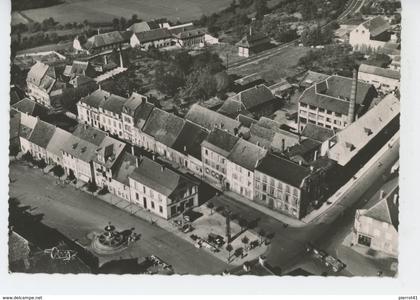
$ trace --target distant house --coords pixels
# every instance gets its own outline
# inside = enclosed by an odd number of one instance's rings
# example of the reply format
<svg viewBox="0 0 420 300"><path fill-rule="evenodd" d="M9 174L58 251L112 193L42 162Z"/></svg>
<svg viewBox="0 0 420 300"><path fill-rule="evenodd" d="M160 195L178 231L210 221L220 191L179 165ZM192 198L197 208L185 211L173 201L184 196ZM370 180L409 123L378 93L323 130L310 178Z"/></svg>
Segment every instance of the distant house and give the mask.
<svg viewBox="0 0 420 300"><path fill-rule="evenodd" d="M254 73L249 75L248 75L235 80L234 83L234 91L238 93L249 88L253 87L257 85L264 84L265 82L264 80L259 73Z"/></svg>
<svg viewBox="0 0 420 300"><path fill-rule="evenodd" d="M204 175L204 179L221 187L225 186L227 171L227 159L230 153L239 139L239 137L233 135L219 128L215 128L201 144L201 154L203 165Z"/></svg>
<svg viewBox="0 0 420 300"><path fill-rule="evenodd" d="M144 21L132 24L131 26L127 28L127 32L128 31L135 33L143 32L164 28L170 28L171 26L168 21L167 19L163 18L159 19L155 19L148 21Z"/></svg>
<svg viewBox="0 0 420 300"><path fill-rule="evenodd" d="M298 128L301 133L305 126L309 123L335 130L342 129L359 117L363 115L369 108L371 102L377 95L376 89L371 85L357 79L357 70L353 75L353 79L336 75L331 76L326 79L311 86L305 90L299 99L298 114Z"/></svg>
<svg viewBox="0 0 420 300"><path fill-rule="evenodd" d="M101 128L101 121L100 114L101 114L99 110L100 106L104 101L110 97L110 93L101 89L98 89L92 93L87 96L82 98L77 104L78 118L79 122L85 123L90 125L96 128Z"/></svg>
<svg viewBox="0 0 420 300"><path fill-rule="evenodd" d="M253 54L260 51L265 48L270 44L270 40L269 37L264 34L250 31L250 33L249 33L245 36L236 44L238 48L238 54L239 56L248 57Z"/></svg>
<svg viewBox="0 0 420 300"><path fill-rule="evenodd" d="M369 65L365 64L361 64L359 68L358 74L358 78L363 81L364 81L373 85L378 89L387 92L399 89L400 85L400 72L397 70L388 69Z"/></svg>
<svg viewBox="0 0 420 300"><path fill-rule="evenodd" d="M355 217L353 235L353 244L362 246L397 257L398 255L398 230L399 220L398 216L399 212L398 207L398 187L396 187L386 196L382 190L380 194L379 201L368 209L357 209Z"/></svg>
<svg viewBox="0 0 420 300"><path fill-rule="evenodd" d="M100 119L100 128L119 138L123 138L123 122L122 115L123 107L127 100L126 98L117 95L111 94L107 99L103 101L99 107Z"/></svg>
<svg viewBox="0 0 420 300"><path fill-rule="evenodd" d="M376 51L380 48L384 46L386 42L390 41L391 35L389 31L390 25L382 16L378 16L366 21L365 21L358 26L350 32L349 42L353 49L364 52L371 50L372 51Z"/></svg>
<svg viewBox="0 0 420 300"><path fill-rule="evenodd" d="M317 83L321 82L327 79L330 75L320 73L309 70L305 74L300 80L299 83L299 87L304 89L308 88L313 85Z"/></svg>
<svg viewBox="0 0 420 300"><path fill-rule="evenodd" d="M78 52L86 52L89 54L94 54L103 52L108 50L119 49L129 44L131 33L122 31L113 31L111 32L97 34L92 36L87 39L86 43L82 44L79 38L80 37L76 37L73 42L73 48Z"/></svg>
<svg viewBox="0 0 420 300"><path fill-rule="evenodd" d="M169 219L181 214L188 209L198 205L198 182L177 172L171 170L146 157L142 157L138 162L138 166L134 170L129 176L129 182L131 193L131 198L132 202L160 217L165 219Z"/></svg>
<svg viewBox="0 0 420 300"><path fill-rule="evenodd" d="M226 167L226 180L225 185L227 190L230 190L251 200L254 200L254 170L259 161L267 154L267 150L261 147L251 143L243 139L239 139L228 155Z"/></svg>
<svg viewBox="0 0 420 300"><path fill-rule="evenodd" d="M139 158L127 152L123 152L113 168L112 173L111 181L106 184L110 193L131 203L131 194L130 189L129 176L133 173L139 162Z"/></svg>
<svg viewBox="0 0 420 300"><path fill-rule="evenodd" d="M41 62L37 62L29 71L26 80L28 92L29 97L47 107L52 107L51 102L51 96L54 91L59 90L65 87L65 84L59 81L56 75L55 68Z"/></svg>
<svg viewBox="0 0 420 300"><path fill-rule="evenodd" d="M80 61L74 60L72 64L73 65L67 65L64 70L63 73L64 76L70 79L83 75L84 76L91 77L91 78L95 77L96 73L95 69L92 66L88 61Z"/></svg>
<svg viewBox="0 0 420 300"><path fill-rule="evenodd" d="M267 154L264 158L262 158L256 167L254 176L255 182L254 201L271 209L286 215L299 219L303 218L307 214L310 203L314 203L322 198L323 175L321 170L319 171L306 167L282 157L271 154Z"/></svg>
<svg viewBox="0 0 420 300"><path fill-rule="evenodd" d="M204 29L197 28L199 29L188 29L184 31L174 34L174 37L176 41L176 43L182 47L191 48L200 47L204 46L205 42L205 38L206 32Z"/></svg>
<svg viewBox="0 0 420 300"><path fill-rule="evenodd" d="M31 142L29 141L31 134L35 127L38 119L35 117L28 115L29 114L20 113L20 125L18 126L19 134L19 143L22 153L32 153L32 149Z"/></svg>
<svg viewBox="0 0 420 300"><path fill-rule="evenodd" d="M159 48L170 46L172 42L172 36L170 32L167 28L154 29L154 30L138 32L133 33L130 39L130 44L132 48L139 47L147 51L150 47Z"/></svg>
<svg viewBox="0 0 420 300"><path fill-rule="evenodd" d="M56 127L56 128L46 148L47 156L47 162L48 164L63 165L61 148L64 143L68 140L71 139L72 134L60 128Z"/></svg>
<svg viewBox="0 0 420 300"><path fill-rule="evenodd" d="M258 119L262 116L267 116L272 114L277 109L278 101L279 101L267 87L263 84L249 88L233 96L228 98L223 105L219 108L218 112L232 118L236 118L240 114L246 112L251 113L254 117Z"/></svg>

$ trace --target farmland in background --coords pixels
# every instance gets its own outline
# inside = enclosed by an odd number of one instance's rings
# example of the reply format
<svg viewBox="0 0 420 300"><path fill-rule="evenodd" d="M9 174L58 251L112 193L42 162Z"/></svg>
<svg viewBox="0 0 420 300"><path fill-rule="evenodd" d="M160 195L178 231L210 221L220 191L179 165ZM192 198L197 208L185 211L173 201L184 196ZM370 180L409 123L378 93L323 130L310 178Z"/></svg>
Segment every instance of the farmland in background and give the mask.
<svg viewBox="0 0 420 300"><path fill-rule="evenodd" d="M231 0L131 0L125 0L121 1L109 0L67 0L66 3L44 8L26 10L12 13L12 24L16 24L20 22L27 22L30 20L41 22L47 18L52 17L57 21L61 23L74 22L82 22L87 19L90 22L110 22L114 18L122 17L129 18L136 13L140 19L148 20L154 18L160 18L165 17L174 21L178 20L183 21L197 19L203 14L209 14L217 12L226 7L230 4Z"/></svg>

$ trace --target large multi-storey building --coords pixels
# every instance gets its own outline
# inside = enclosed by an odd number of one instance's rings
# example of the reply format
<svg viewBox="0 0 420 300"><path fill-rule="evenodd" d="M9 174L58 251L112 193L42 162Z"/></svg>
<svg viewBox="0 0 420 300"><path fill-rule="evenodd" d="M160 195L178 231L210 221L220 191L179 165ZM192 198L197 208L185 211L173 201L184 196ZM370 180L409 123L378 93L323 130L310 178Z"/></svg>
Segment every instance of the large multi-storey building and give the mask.
<svg viewBox="0 0 420 300"><path fill-rule="evenodd" d="M281 213L299 219L305 216L310 202L315 203L322 200L323 195L323 169L316 170L313 168L301 165L282 157L271 154L267 154L258 164L255 170L254 181L254 201Z"/></svg>
<svg viewBox="0 0 420 300"><path fill-rule="evenodd" d="M231 151L235 145L239 138L219 128L215 128L201 144L201 155L203 164L204 178L210 182L217 185L221 187L225 186L225 183L227 171L227 158Z"/></svg>
<svg viewBox="0 0 420 300"><path fill-rule="evenodd" d="M227 190L230 190L247 198L252 200L254 197L254 170L258 162L264 157L267 152L267 150L243 139L239 139L231 151L227 158L226 181L225 185Z"/></svg>
<svg viewBox="0 0 420 300"><path fill-rule="evenodd" d="M371 85L357 79L357 71L355 70L353 75L353 79L335 75L329 77L325 80L315 84L306 89L299 99L298 114L298 128L300 132L304 129L305 125L309 123L336 130L343 129L367 111L372 101L377 95L375 88Z"/></svg>
<svg viewBox="0 0 420 300"><path fill-rule="evenodd" d="M137 166L129 176L129 184L131 192L131 201L136 204L163 218L168 219L183 213L188 209L198 205L198 182L170 169L166 168L155 161L144 157L138 159Z"/></svg>

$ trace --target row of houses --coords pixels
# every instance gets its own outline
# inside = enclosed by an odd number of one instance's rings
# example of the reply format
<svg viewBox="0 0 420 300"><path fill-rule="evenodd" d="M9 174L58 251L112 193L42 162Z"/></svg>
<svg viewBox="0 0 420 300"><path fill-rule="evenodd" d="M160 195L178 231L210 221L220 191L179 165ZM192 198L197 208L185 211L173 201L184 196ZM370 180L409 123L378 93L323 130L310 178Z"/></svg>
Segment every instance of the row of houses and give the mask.
<svg viewBox="0 0 420 300"><path fill-rule="evenodd" d="M280 212L298 218L305 215L309 202L320 200L321 194L317 192L317 185L323 173L279 154L299 142L299 137L280 129L280 124L268 123L273 121L263 117L259 121L241 114L234 119L219 112L210 110L197 104L193 105L184 118L172 114L155 107L145 97L135 93L127 99L113 95L100 89L78 102L78 117L80 122L108 132L134 145L159 155L159 159L168 161L177 167L182 168L195 176L221 188L235 192L252 201L256 201ZM275 97L266 97L266 90L262 88L263 93L254 93L260 89L253 86L251 95L263 95L257 98L264 104L268 98L268 108ZM282 176L265 167L271 165L274 160L284 171L287 176ZM275 193L266 187L265 180L279 182ZM258 103L246 93L238 98L247 103ZM258 110L251 110L259 117L261 112L268 109L263 104ZM245 107L241 112L251 113ZM273 149L278 151L278 155L274 154ZM247 123L244 119L253 121ZM277 126L277 130L272 128ZM294 175L290 176L291 171Z"/></svg>
<svg viewBox="0 0 420 300"><path fill-rule="evenodd" d="M69 178L76 178L79 182L94 184L100 188L106 187L111 193L129 202L134 203L166 219L171 218L182 213L187 209L198 204L198 181L166 168L152 159L145 157L137 157L127 151L127 144L111 137L103 131L84 124L79 124L73 132L68 132L43 121L29 114L11 109L11 142L17 143L23 153L30 153L37 160L44 160L47 164L61 166Z"/></svg>
<svg viewBox="0 0 420 300"><path fill-rule="evenodd" d="M208 34L206 29L202 28L196 28L190 23L173 26L166 22L161 23L151 22L142 22L131 25L126 31L115 31L104 33L99 33L90 37L85 41L80 37L76 37L73 42L73 47L75 51L90 54L96 54L116 49L124 48L130 46L133 48L141 48L145 50L149 49L150 47L159 48L175 46L190 48L202 47L207 44L214 44L218 43L218 39Z"/></svg>

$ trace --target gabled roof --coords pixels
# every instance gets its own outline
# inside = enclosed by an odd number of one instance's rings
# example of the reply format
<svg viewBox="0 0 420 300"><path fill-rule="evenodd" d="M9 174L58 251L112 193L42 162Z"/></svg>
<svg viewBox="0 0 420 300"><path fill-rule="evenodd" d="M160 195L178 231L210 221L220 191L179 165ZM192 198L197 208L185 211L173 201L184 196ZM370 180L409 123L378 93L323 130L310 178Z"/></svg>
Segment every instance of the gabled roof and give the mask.
<svg viewBox="0 0 420 300"><path fill-rule="evenodd" d="M61 148L62 151L67 153L78 159L83 161L89 163L95 158L97 146L74 135L71 135L69 139L65 140L62 145Z"/></svg>
<svg viewBox="0 0 420 300"><path fill-rule="evenodd" d="M381 16L378 16L373 18L362 23L362 24L365 28L369 30L371 37L374 37L386 31L390 28L390 24Z"/></svg>
<svg viewBox="0 0 420 300"><path fill-rule="evenodd" d="M120 141L109 136L106 136L96 150L96 154L93 160L97 163L102 165L106 167L107 168L111 168L117 161L119 157L124 149L126 145L126 143ZM105 160L105 162L99 160L99 156L102 156Z"/></svg>
<svg viewBox="0 0 420 300"><path fill-rule="evenodd" d="M19 136L25 139L29 139L32 132L35 127L38 120L37 118L30 115L20 113L20 119Z"/></svg>
<svg viewBox="0 0 420 300"><path fill-rule="evenodd" d="M300 187L304 178L311 174L309 169L291 161L285 158L280 157L272 154L268 154L263 158L262 158L257 167L256 170L267 175L289 184L295 187Z"/></svg>
<svg viewBox="0 0 420 300"><path fill-rule="evenodd" d="M294 161L297 161L294 159L298 156L302 157L305 161L307 163L311 161L313 161L315 151L320 149L321 143L315 140L311 139L305 139L298 144L294 145L288 149L289 150L283 153L290 159Z"/></svg>
<svg viewBox="0 0 420 300"><path fill-rule="evenodd" d="M159 18L161 19L154 19L149 21L145 21L132 24L127 30L134 32L138 32L147 31L155 29L161 28L161 25L168 23L168 20L164 18Z"/></svg>
<svg viewBox="0 0 420 300"><path fill-rule="evenodd" d="M243 104L246 110L251 110L261 105L271 101L275 99L275 97L269 88L268 88L263 84L249 88L229 98Z"/></svg>
<svg viewBox="0 0 420 300"><path fill-rule="evenodd" d="M174 36L179 39L186 39L201 36L205 35L206 33L205 29L199 28L195 29L191 29L183 31L176 33L174 33Z"/></svg>
<svg viewBox="0 0 420 300"><path fill-rule="evenodd" d="M120 115L122 112L123 107L127 99L123 97L113 94L111 94L105 101L101 102L100 107L104 110Z"/></svg>
<svg viewBox="0 0 420 300"><path fill-rule="evenodd" d="M62 148L62 146L66 141L71 139L72 134L62 129L57 127L54 133L47 146L46 150L51 153L55 155L60 156Z"/></svg>
<svg viewBox="0 0 420 300"><path fill-rule="evenodd" d="M73 135L81 139L89 142L97 146L101 145L101 144L106 137L107 135L104 131L100 130L88 125L84 124L78 124L76 128L73 132Z"/></svg>
<svg viewBox="0 0 420 300"><path fill-rule="evenodd" d="M155 138L155 140L169 147L173 145L181 131L184 125L185 121L181 118L173 114L167 112L160 109L155 108L151 113L143 128L143 132Z"/></svg>
<svg viewBox="0 0 420 300"><path fill-rule="evenodd" d="M314 106L346 115L348 114L349 102L352 84L352 78L343 77L338 75L334 75L329 77L324 81L318 83L307 88L301 96L299 102ZM371 93L374 97L376 91L373 86L362 81L358 80L356 98L356 104L359 109L361 105L370 105L366 102L373 100L369 96Z"/></svg>
<svg viewBox="0 0 420 300"><path fill-rule="evenodd" d="M226 99L222 106L216 111L220 113L227 116L232 118L236 118L241 112L245 112L246 110L245 106L239 101L236 100L231 98L227 98L229 99Z"/></svg>
<svg viewBox="0 0 420 300"><path fill-rule="evenodd" d="M201 143L205 140L209 133L204 129L198 125L191 122L187 121L183 127L181 131L176 140L172 146L173 149L179 152L190 155L200 160L201 160Z"/></svg>
<svg viewBox="0 0 420 300"><path fill-rule="evenodd" d="M30 71L28 73L27 78L27 82L30 82L38 87L48 93L53 89L54 85L57 82L56 77L55 70L53 66L50 66L39 61L37 61L35 65L31 67Z"/></svg>
<svg viewBox="0 0 420 300"><path fill-rule="evenodd" d="M56 127L55 126L45 122L41 120L38 120L33 130L29 139L29 141L40 147L44 149L46 149L56 129Z"/></svg>
<svg viewBox="0 0 420 300"><path fill-rule="evenodd" d="M155 107L152 103L146 102L144 102L136 111L136 113L134 118L136 123L136 127L141 130L142 130L149 117L151 113Z"/></svg>
<svg viewBox="0 0 420 300"><path fill-rule="evenodd" d="M216 127L222 128L227 130L233 134L235 131L235 127L237 130L240 126L240 122L214 111L208 109L197 104L193 104L188 112L185 117L185 119L197 124L203 127L209 131Z"/></svg>
<svg viewBox="0 0 420 300"><path fill-rule="evenodd" d="M307 71L304 77L300 80L299 85L306 87L308 87L314 84L322 81L327 79L329 76L329 75L316 72L312 71L308 70L310 71Z"/></svg>
<svg viewBox="0 0 420 300"><path fill-rule="evenodd" d="M98 109L103 102L111 95L110 93L106 91L101 89L97 89L86 97L81 98L80 102L85 104L91 107L96 108Z"/></svg>
<svg viewBox="0 0 420 300"><path fill-rule="evenodd" d="M207 137L202 143L202 147L205 147L222 155L227 157L234 146L239 139L239 137L233 135L225 131L218 128L215 128Z"/></svg>
<svg viewBox="0 0 420 300"><path fill-rule="evenodd" d="M140 107L143 102L147 101L147 97L137 93L133 92L131 96L126 100L123 106L123 112L133 117L134 117L136 110Z"/></svg>
<svg viewBox="0 0 420 300"><path fill-rule="evenodd" d="M9 139L12 140L19 137L20 126L21 120L21 113L18 111L12 108L10 111L9 130Z"/></svg>
<svg viewBox="0 0 420 300"><path fill-rule="evenodd" d="M87 50L96 48L115 44L128 42L129 41L129 37L126 32L114 31L110 32L95 35L89 38L88 39L84 46Z"/></svg>
<svg viewBox="0 0 420 300"><path fill-rule="evenodd" d="M398 217L399 213L398 204L394 203L393 198L396 193L398 196L398 188L370 208L363 212L364 217L369 217L378 221L384 222L392 225L397 231L398 229L399 222Z"/></svg>
<svg viewBox="0 0 420 300"><path fill-rule="evenodd" d="M359 68L359 72L376 75L379 76L394 79L400 79L400 72L396 70L389 69L365 64L361 64Z"/></svg>
<svg viewBox="0 0 420 300"><path fill-rule="evenodd" d="M42 117L48 115L48 109L34 101L28 98L24 98L18 102L11 106L20 112L28 114L35 117Z"/></svg>
<svg viewBox="0 0 420 300"><path fill-rule="evenodd" d="M86 72L89 68L89 62L87 61L80 61L74 60L71 66L66 66L64 71L63 74L64 76L71 77L79 75L86 75Z"/></svg>
<svg viewBox="0 0 420 300"><path fill-rule="evenodd" d="M139 162L139 166L135 169L129 177L136 181L141 183L145 185L153 190L158 192L168 197L169 197L179 189L188 185L195 184L186 177L174 171L169 169L150 159L145 157L143 157Z"/></svg>
<svg viewBox="0 0 420 300"><path fill-rule="evenodd" d="M257 163L266 155L267 152L268 151L260 147L243 139L239 139L233 148L228 156L228 160L248 170L253 171Z"/></svg>
<svg viewBox="0 0 420 300"><path fill-rule="evenodd" d="M252 124L257 123L257 120L254 119L248 116L241 114L239 114L236 119L240 122L241 125L245 127L250 128Z"/></svg>
<svg viewBox="0 0 420 300"><path fill-rule="evenodd" d="M252 32L251 34L249 33L242 38L238 43L236 43L237 46L249 48L262 41L266 41L269 42L269 38L265 34L258 32Z"/></svg>
<svg viewBox="0 0 420 300"><path fill-rule="evenodd" d="M359 151L365 147L367 143L371 140L387 125L400 114L400 101L392 94L388 94L376 105L355 121L339 132L325 143L333 142L333 146L328 151L328 157L336 161L341 165L346 165Z"/></svg>
<svg viewBox="0 0 420 300"><path fill-rule="evenodd" d="M115 170L114 170L112 175L113 179L125 185L129 185L129 176L133 173L136 168L136 159L139 159L127 152L123 152L121 158L115 166Z"/></svg>
<svg viewBox="0 0 420 300"><path fill-rule="evenodd" d="M323 142L328 139L334 136L334 130L323 127L310 123L308 123L305 127L301 134L303 136L322 143Z"/></svg>
<svg viewBox="0 0 420 300"><path fill-rule="evenodd" d="M145 31L133 33L141 43L145 43L154 41L158 40L167 39L171 38L172 36L170 32L167 28L161 28L152 30L148 31Z"/></svg>

